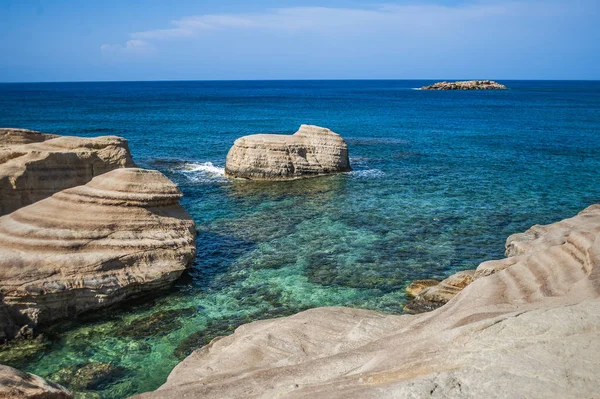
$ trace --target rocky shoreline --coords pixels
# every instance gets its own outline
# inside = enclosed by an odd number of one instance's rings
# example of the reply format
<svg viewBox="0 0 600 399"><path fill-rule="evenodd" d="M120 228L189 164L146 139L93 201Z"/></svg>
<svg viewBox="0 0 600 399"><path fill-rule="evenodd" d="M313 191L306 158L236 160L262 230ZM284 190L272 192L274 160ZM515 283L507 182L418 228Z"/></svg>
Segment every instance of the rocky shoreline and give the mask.
<svg viewBox="0 0 600 399"><path fill-rule="evenodd" d="M337 307L312 309L286 318L258 321L239 327L233 335L213 340L210 344L196 351L175 368L164 385L156 391L134 396L138 398L197 397L215 398L280 397L428 397L438 395L451 398L513 397L546 398L552 397L569 398L592 397L596 394L600 344L600 205L593 205L572 218L546 226L534 226L527 232L509 237L507 244L507 258L483 263L473 272L466 273L473 281L461 278L462 283L454 286L457 293L444 305L432 311L418 315L393 316L371 311Z"/></svg>
<svg viewBox="0 0 600 399"><path fill-rule="evenodd" d="M30 333L39 325L46 325L57 320L74 317L88 311L113 305L146 292L166 288L175 281L192 262L195 256L195 224L178 202L182 195L176 185L158 171L135 168L125 139L115 137L88 139L50 135L19 129L3 129L0 133L0 147L4 156L0 169L0 180L12 183L2 186L2 209L9 209L16 204L15 198L23 199L25 203L46 197L0 218L0 315L0 342ZM66 169L65 179L60 177Z"/></svg>
<svg viewBox="0 0 600 399"><path fill-rule="evenodd" d="M189 355L171 373L166 383L155 391L141 394L135 398L196 397L217 398L276 397L427 397L472 398L504 396L577 398L594 396L600 363L595 355L600 349L600 205L592 205L572 218L545 226L538 225L506 239L506 259L483 262L474 270L462 271L442 281L420 280L408 285L407 292L415 298L405 308L407 315L391 315L365 310L337 307L312 309L284 318L257 321L241 325L231 336L219 337ZM135 168L125 139L114 137L80 140L19 129L0 129L0 178L5 215L0 217L0 341L33 336L36 328L168 287L189 267L196 254L194 222L178 202L182 195L176 185L158 171ZM253 135L236 140L227 157L227 176L255 180L289 180L350 170L347 145L340 136L325 128L303 125L295 135ZM24 397L71 398L72 394L59 385L0 364L0 397ZM56 381L84 391L119 378L123 370L113 364L94 361L62 370ZM73 171L64 182L52 183L71 167ZM138 321L140 329L153 329L151 321ZM165 324L181 314L164 314Z"/></svg>
<svg viewBox="0 0 600 399"><path fill-rule="evenodd" d="M23 345L27 344L38 328L62 319L72 319L83 313L110 306L169 287L194 260L196 252L196 233L194 221L179 203L182 194L175 184L158 171L135 168L125 139L113 136L94 138L64 137L22 129L0 129L0 216L0 247L0 343L19 337ZM71 393L61 386L6 366L0 366L0 396L11 398L71 398ZM107 370L98 369L89 372L105 375Z"/></svg>
<svg viewBox="0 0 600 399"><path fill-rule="evenodd" d="M505 90L508 88L506 86L490 80L472 80L468 81L445 82L447 81L440 82L430 85L421 87L421 90L489 90Z"/></svg>

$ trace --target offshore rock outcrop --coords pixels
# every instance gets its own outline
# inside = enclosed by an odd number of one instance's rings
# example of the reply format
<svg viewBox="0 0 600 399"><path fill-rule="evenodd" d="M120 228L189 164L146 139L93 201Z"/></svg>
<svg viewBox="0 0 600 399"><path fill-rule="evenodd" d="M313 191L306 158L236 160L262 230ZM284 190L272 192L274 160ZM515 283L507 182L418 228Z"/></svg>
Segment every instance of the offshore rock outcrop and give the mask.
<svg viewBox="0 0 600 399"><path fill-rule="evenodd" d="M20 329L48 323L58 319L74 317L81 313L121 302L126 299L165 288L175 281L192 262L195 255L195 224L178 202L182 195L176 185L158 171L129 168L119 168L94 178L88 184L68 189L0 218L0 312L9 317L0 318L0 340L9 339L19 334Z"/></svg>
<svg viewBox="0 0 600 399"><path fill-rule="evenodd" d="M548 226L539 233L527 236L519 254L502 260L482 263L477 271L478 277L444 306L425 314L396 316L371 311L343 308L317 308L279 319L258 321L239 327L233 335L213 340L210 344L196 351L175 368L164 385L156 391L139 395L140 398L189 397L213 397L246 398L251 397L332 398L421 397L467 398L521 397L526 398L591 398L597 396L600 342L600 205L593 205L569 220Z"/></svg>
<svg viewBox="0 0 600 399"><path fill-rule="evenodd" d="M44 380L40 377L33 374L23 372L8 366L0 365L0 398L9 399L72 399L73 395L65 388L58 384Z"/></svg>
<svg viewBox="0 0 600 399"><path fill-rule="evenodd" d="M93 177L117 168L135 166L130 156L127 141L121 137L111 136L91 138L60 136L22 129L0 128L0 215L7 214L15 210L45 198L64 189L84 184L90 181Z"/></svg>
<svg viewBox="0 0 600 399"><path fill-rule="evenodd" d="M285 180L350 171L347 145L341 136L328 129L316 126L302 125L294 135L259 134L247 136L237 139L228 153L226 160L225 174L230 177L258 180Z"/></svg>
<svg viewBox="0 0 600 399"><path fill-rule="evenodd" d="M421 87L421 90L505 90L508 88L506 86L490 80L472 80L468 81L445 82L447 81L440 82L430 85Z"/></svg>

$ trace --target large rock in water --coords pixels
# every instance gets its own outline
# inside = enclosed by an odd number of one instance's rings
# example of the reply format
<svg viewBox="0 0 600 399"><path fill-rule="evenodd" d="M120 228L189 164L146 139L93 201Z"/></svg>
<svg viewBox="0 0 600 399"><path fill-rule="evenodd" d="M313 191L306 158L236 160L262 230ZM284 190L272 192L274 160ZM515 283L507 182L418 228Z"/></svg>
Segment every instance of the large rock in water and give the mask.
<svg viewBox="0 0 600 399"><path fill-rule="evenodd" d="M135 166L131 158L126 139L114 136L86 138L51 135L29 130L2 128L0 132L0 216L42 199L64 189L84 184L96 176L119 167L130 167Z"/></svg>
<svg viewBox="0 0 600 399"><path fill-rule="evenodd" d="M80 313L114 304L126 299L165 288L175 281L192 262L195 255L195 226L193 220L179 204L181 193L175 184L159 172L134 168L121 168L96 177L86 185L68 189L0 218L0 314L9 315L0 319L0 338L10 338L18 334L18 328L48 323L58 319L74 317Z"/></svg>
<svg viewBox="0 0 600 399"><path fill-rule="evenodd" d="M44 380L40 377L33 374L22 372L16 369L4 365L0 365L0 398L7 399L72 399L73 395L65 388L58 384Z"/></svg>
<svg viewBox="0 0 600 399"><path fill-rule="evenodd" d="M344 308L320 308L306 311L287 318L259 321L239 327L233 335L212 341L208 346L196 351L174 369L165 384L156 391L140 395L141 398L192 397L211 398L215 397L370 398L390 397L401 398L597 398L600 369L600 226L600 205L594 205L565 223L558 223L552 237L563 236L558 241L535 238L539 243L508 259L487 262L486 269L496 269L494 274L480 276L441 308L425 314L396 316L369 311Z"/></svg>
<svg viewBox="0 0 600 399"><path fill-rule="evenodd" d="M350 171L347 145L341 136L328 129L316 126L302 125L294 135L259 134L247 136L237 139L227 155L225 171L226 175L231 177L261 180L285 180L333 173Z"/></svg>
<svg viewBox="0 0 600 399"><path fill-rule="evenodd" d="M447 81L440 82L430 85L421 87L421 90L505 90L508 88L506 86L490 80L472 80L468 81L445 82Z"/></svg>

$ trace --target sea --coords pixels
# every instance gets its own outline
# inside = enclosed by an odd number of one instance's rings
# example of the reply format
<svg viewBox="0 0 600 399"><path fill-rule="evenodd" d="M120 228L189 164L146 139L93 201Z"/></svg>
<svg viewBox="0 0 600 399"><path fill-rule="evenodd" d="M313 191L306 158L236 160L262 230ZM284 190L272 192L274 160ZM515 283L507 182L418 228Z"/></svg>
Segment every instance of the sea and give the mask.
<svg viewBox="0 0 600 399"><path fill-rule="evenodd" d="M188 81L0 84L0 126L32 129L49 133L87 137L115 135L127 138L135 162L141 167L160 170L180 186L184 196L181 202L197 223L197 256L191 269L169 291L152 293L150 298L45 328L35 341L0 348L0 362L64 384L82 398L121 398L158 388L182 359L214 338L232 333L239 325L266 318L285 316L316 306L347 306L400 315L408 299L404 289L413 280L427 278L442 279L460 270L476 268L482 261L503 258L505 238L537 224L547 224L572 216L600 199L600 81L499 81L510 88L504 91L424 91L417 88L435 81L396 80L332 81ZM289 182L257 182L226 179L223 175L226 154L236 138L255 133L293 134L304 123L331 128L348 142L352 172Z"/></svg>

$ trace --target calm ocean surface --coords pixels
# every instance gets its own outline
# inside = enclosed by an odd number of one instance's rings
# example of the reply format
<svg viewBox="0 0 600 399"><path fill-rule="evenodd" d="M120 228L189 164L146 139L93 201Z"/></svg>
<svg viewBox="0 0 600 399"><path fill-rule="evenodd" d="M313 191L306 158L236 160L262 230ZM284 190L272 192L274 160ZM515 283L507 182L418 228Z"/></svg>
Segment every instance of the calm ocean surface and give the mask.
<svg viewBox="0 0 600 399"><path fill-rule="evenodd" d="M403 288L415 278L443 278L459 270L474 268L482 261L503 257L505 237L537 223L546 224L572 215L600 199L600 82L503 81L510 91L442 92L411 90L432 81L279 81L275 82L173 82L0 84L0 125L75 136L119 135L127 138L135 161L142 167L158 169L178 183L185 195L182 203L198 223L198 255L191 271L169 292L142 303L52 328L39 341L39 347L0 352L0 362L56 380L89 397L118 398L159 387L179 360L214 337L230 333L237 325L262 318L286 315L311 307L341 305L401 314L406 300ZM293 133L303 122L328 127L347 139L353 172L301 181L268 183L229 181L221 176L226 154L236 137L260 132ZM108 363L104 377L88 383L74 371L92 363Z"/></svg>

